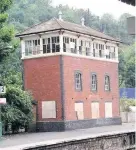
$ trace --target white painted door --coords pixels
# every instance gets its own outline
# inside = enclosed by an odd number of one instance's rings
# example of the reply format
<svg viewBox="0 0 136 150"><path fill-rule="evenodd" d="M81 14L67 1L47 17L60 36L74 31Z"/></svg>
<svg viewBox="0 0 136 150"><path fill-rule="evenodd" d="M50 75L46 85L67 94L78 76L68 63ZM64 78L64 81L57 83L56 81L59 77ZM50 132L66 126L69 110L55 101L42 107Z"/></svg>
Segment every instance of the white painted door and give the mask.
<svg viewBox="0 0 136 150"><path fill-rule="evenodd" d="M105 118L111 118L112 116L112 102L105 102Z"/></svg>
<svg viewBox="0 0 136 150"><path fill-rule="evenodd" d="M91 103L92 117L93 119L98 118L99 118L99 108L100 110L99 106L99 102L93 102Z"/></svg>

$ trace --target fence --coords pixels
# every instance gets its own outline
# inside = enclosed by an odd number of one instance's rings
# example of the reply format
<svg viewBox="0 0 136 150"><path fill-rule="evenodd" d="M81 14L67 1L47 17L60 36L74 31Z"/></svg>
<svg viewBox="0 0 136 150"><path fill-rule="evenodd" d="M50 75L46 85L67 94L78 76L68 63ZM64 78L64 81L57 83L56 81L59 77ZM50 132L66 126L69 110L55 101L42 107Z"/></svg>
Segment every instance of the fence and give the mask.
<svg viewBox="0 0 136 150"><path fill-rule="evenodd" d="M121 116L123 124L124 123L131 123L135 122L136 118L135 112L121 112Z"/></svg>

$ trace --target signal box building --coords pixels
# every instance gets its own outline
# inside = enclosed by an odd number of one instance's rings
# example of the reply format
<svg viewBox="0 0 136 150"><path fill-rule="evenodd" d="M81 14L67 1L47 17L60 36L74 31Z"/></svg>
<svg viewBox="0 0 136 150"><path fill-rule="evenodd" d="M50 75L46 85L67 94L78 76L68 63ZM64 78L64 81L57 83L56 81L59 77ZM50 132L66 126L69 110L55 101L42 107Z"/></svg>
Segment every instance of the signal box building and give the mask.
<svg viewBox="0 0 136 150"><path fill-rule="evenodd" d="M61 12L59 15L59 19L54 18L46 22L41 23L32 27L17 35L21 40L22 57L24 72L23 70L24 89L30 91L37 102L37 115L36 126L38 131L60 131L81 128L87 128L105 125L112 125L121 124L121 121L119 111L118 64L118 50L119 40L115 39L111 37L84 25L84 19L81 20L81 25L62 20Z"/></svg>

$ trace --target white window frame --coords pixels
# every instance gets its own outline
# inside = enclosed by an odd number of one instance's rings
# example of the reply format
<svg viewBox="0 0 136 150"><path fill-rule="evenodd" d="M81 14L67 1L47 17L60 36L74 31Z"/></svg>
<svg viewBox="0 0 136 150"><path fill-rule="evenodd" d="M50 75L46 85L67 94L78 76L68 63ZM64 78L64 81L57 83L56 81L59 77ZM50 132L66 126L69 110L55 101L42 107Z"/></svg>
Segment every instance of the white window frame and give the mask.
<svg viewBox="0 0 136 150"><path fill-rule="evenodd" d="M54 53L59 52L60 52L60 37L58 36L49 36L51 37L47 37L42 39L43 41L43 52L44 54L49 53ZM52 45L53 44L55 44L55 51L53 52ZM57 51L56 46L59 46L59 51ZM47 49L48 44L50 47L50 49ZM46 46L46 50L44 50L44 46ZM54 43L53 41L53 37L55 41ZM48 43L48 39L50 39L49 41ZM56 40L59 39L58 41Z"/></svg>
<svg viewBox="0 0 136 150"><path fill-rule="evenodd" d="M81 72L77 71L75 73L75 88L77 91L81 91L82 89L82 76Z"/></svg>
<svg viewBox="0 0 136 150"><path fill-rule="evenodd" d="M85 41L85 44L86 56L90 56L91 43L90 41Z"/></svg>
<svg viewBox="0 0 136 150"><path fill-rule="evenodd" d="M51 41L52 53L53 53L60 52L60 40L59 36L53 36L51 37ZM53 48L52 45L55 44L55 51L53 52ZM58 52L56 46L59 46L59 50ZM52 41L54 38L55 42Z"/></svg>
<svg viewBox="0 0 136 150"><path fill-rule="evenodd" d="M69 43L70 47L70 53L76 54L77 53L76 42L77 44L77 39L75 38L70 38L69 41L70 39ZM74 45L74 47L71 47L71 45Z"/></svg>
<svg viewBox="0 0 136 150"><path fill-rule="evenodd" d="M27 40L25 40L25 56L35 55L40 54L40 37L39 39ZM37 44L36 45L36 43L37 43ZM27 51L27 52L26 53L26 51Z"/></svg>
<svg viewBox="0 0 136 150"><path fill-rule="evenodd" d="M109 75L105 75L105 91L110 91L110 76Z"/></svg>
<svg viewBox="0 0 136 150"><path fill-rule="evenodd" d="M92 91L97 91L97 74L95 73L91 73L91 87Z"/></svg>

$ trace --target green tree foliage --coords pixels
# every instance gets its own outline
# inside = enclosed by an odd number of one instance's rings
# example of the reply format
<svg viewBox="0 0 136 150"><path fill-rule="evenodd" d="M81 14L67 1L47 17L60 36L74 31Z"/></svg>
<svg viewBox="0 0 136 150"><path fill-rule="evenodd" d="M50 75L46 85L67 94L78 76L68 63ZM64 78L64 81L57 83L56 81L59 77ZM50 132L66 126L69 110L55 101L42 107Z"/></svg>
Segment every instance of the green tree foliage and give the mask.
<svg viewBox="0 0 136 150"><path fill-rule="evenodd" d="M121 87L134 88L135 86L135 64L136 66L135 59L135 44L134 44L130 46L120 47L122 48L118 51L120 52L119 54L120 60L119 67L119 71L120 85Z"/></svg>
<svg viewBox="0 0 136 150"><path fill-rule="evenodd" d="M32 99L31 95L27 92L23 91L20 87L8 85L6 94L4 96L7 100L7 104L4 106L2 106L2 120L5 125L12 124L12 131L14 134L15 130L17 133L20 127L24 127L25 128L32 120Z"/></svg>
<svg viewBox="0 0 136 150"><path fill-rule="evenodd" d="M91 27L104 33L119 39L126 44L130 44L132 45L134 42L134 37L131 36L127 34L127 26L126 24L127 18L131 15L126 13L120 16L118 20L114 18L111 14L105 14L101 17L99 17L95 15L88 9L79 9L71 8L67 5L61 5L54 7L51 5L51 1L49 0L14 0L13 6L12 7L9 11L9 22L13 24L14 25L16 30L19 32L25 29L30 26L38 23L44 21L46 21L54 17L58 17L58 13L60 9L63 13L63 19L69 21L80 24L81 22L81 18L84 17L85 19L85 23L86 25ZM124 57L124 50L126 49L130 49L131 46L125 46L121 47L119 51L119 60L120 58L119 70L120 86L123 87L127 86L128 87L134 87L132 83L134 81L134 77L133 73L135 72L133 65L132 64L134 63L128 62L128 61L126 57ZM131 82L129 79L126 72L130 70L130 71L134 72L131 74ZM130 57L129 54L128 57Z"/></svg>
<svg viewBox="0 0 136 150"><path fill-rule="evenodd" d="M8 17L8 14L6 12L9 8L11 5L12 1L10 0L1 0L0 3L0 62L13 51L16 46L17 46L15 41L13 40L14 38L14 27L12 25L8 25L7 21Z"/></svg>
<svg viewBox="0 0 136 150"><path fill-rule="evenodd" d="M7 87L7 90L5 95L1 95L7 99L7 104L4 106L2 106L2 121L4 124L6 128L8 124L12 124L12 131L14 132L16 131L17 133L20 127L24 127L26 128L32 120L33 119L32 112L32 98L31 94L27 92L22 90L22 85L23 85L22 81L21 64L18 51L15 53L10 54L10 57L9 57L4 60L0 66L1 75L0 80L1 83ZM2 71L3 70L5 71Z"/></svg>
<svg viewBox="0 0 136 150"><path fill-rule="evenodd" d="M19 41L13 37L15 36L14 26L9 22L8 17L7 11L10 7L12 3L12 0L1 0L0 3L0 84L2 84L6 86L7 90L5 95L0 95L1 97L5 97L7 100L7 104L4 106L2 106L2 121L6 127L9 123L12 124L12 130L13 132L18 131L20 127L26 127L32 120L32 95L27 92L22 90L22 80L20 54L20 49L17 49L17 48Z"/></svg>
<svg viewBox="0 0 136 150"><path fill-rule="evenodd" d="M134 99L128 99L124 97L125 98L120 99L120 108L122 112L127 112L131 111L130 108L130 106L136 106L136 103Z"/></svg>
<svg viewBox="0 0 136 150"><path fill-rule="evenodd" d="M21 73L22 71L20 57L20 48L16 49L11 55L11 53L16 47L18 41L14 40L14 27L17 33L33 25L41 22L46 21L54 17L58 17L59 10L63 11L63 19L69 21L80 24L82 16L85 18L85 25L89 26L95 29L105 33L116 38L118 38L125 43L129 43L130 44L134 43L134 38L127 34L126 20L129 14L123 14L117 21L113 16L109 14L104 14L101 18L95 15L88 9L79 9L71 8L67 5L64 6L60 5L56 7L53 7L50 0L14 0L11 8L12 0L1 0L0 3L0 61L3 60L0 64L0 82L4 83L8 87L6 96L8 100L8 105L3 107L3 122L11 122L16 124L15 127L18 123L20 127L30 121L27 117L31 118L31 96L27 93L21 90L22 86L22 77ZM134 76L135 69L134 56L134 46L122 46L119 51L119 57L120 61L119 66L119 70L120 86L127 87L134 87L135 79L135 74ZM27 111L26 100L28 103L28 107L30 107L29 111ZM24 111L24 105L26 108ZM22 116L22 119L19 117ZM10 102L13 101L13 103Z"/></svg>
<svg viewBox="0 0 136 150"><path fill-rule="evenodd" d="M85 18L85 24L88 26L93 27L93 28L101 31L111 36L118 38L125 43L132 43L134 42L134 38L127 34L127 28L126 23L127 17L131 16L128 13L124 14L117 20L110 14L105 14L101 17L99 17L95 15L88 9L81 9L71 8L67 5L61 5L54 7L51 4L51 0L14 0L14 3L12 8L10 9L9 14L9 21L13 24L14 24L16 29L20 31L28 27L38 23L41 22L46 21L54 17L58 17L58 13L60 9L63 13L63 19L69 21L80 24L82 16L83 17Z"/></svg>

